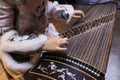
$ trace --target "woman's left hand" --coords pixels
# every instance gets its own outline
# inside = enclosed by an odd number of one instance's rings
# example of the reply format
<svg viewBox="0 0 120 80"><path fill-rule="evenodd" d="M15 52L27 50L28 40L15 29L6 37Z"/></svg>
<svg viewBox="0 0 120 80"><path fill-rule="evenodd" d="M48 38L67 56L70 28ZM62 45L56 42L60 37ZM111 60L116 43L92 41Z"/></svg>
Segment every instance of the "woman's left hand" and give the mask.
<svg viewBox="0 0 120 80"><path fill-rule="evenodd" d="M83 11L81 10L74 10L73 18L80 18L85 17L85 15Z"/></svg>

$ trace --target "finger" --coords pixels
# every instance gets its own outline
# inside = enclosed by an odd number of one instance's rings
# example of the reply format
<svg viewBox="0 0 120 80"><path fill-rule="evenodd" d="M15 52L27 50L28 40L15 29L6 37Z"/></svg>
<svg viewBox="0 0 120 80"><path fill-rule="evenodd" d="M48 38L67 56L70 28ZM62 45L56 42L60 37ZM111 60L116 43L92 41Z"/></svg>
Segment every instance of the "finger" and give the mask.
<svg viewBox="0 0 120 80"><path fill-rule="evenodd" d="M80 16L85 17L85 15L83 11L79 10L75 10L74 14L77 15L82 15Z"/></svg>
<svg viewBox="0 0 120 80"><path fill-rule="evenodd" d="M60 47L61 46L69 43L67 42L69 41L62 41L60 42L59 43Z"/></svg>
<svg viewBox="0 0 120 80"><path fill-rule="evenodd" d="M59 47L56 49L59 51L63 51L67 50L67 48L63 48Z"/></svg>
<svg viewBox="0 0 120 80"><path fill-rule="evenodd" d="M68 38L62 38L59 40L68 40Z"/></svg>
<svg viewBox="0 0 120 80"><path fill-rule="evenodd" d="M85 15L83 11L82 11L79 13L83 16L81 17L85 17Z"/></svg>
<svg viewBox="0 0 120 80"><path fill-rule="evenodd" d="M83 11L78 11L78 14L81 14L83 18L84 16L85 18L85 15Z"/></svg>
<svg viewBox="0 0 120 80"><path fill-rule="evenodd" d="M73 18L81 18L81 16L79 16L73 15Z"/></svg>
<svg viewBox="0 0 120 80"><path fill-rule="evenodd" d="M59 42L64 41L68 41L68 38L64 38L59 37L58 36Z"/></svg>
<svg viewBox="0 0 120 80"><path fill-rule="evenodd" d="M64 38L60 40L59 43L60 45L64 44L68 44L68 39L66 38Z"/></svg>
<svg viewBox="0 0 120 80"><path fill-rule="evenodd" d="M55 36L59 39L63 39L63 38L59 36Z"/></svg>

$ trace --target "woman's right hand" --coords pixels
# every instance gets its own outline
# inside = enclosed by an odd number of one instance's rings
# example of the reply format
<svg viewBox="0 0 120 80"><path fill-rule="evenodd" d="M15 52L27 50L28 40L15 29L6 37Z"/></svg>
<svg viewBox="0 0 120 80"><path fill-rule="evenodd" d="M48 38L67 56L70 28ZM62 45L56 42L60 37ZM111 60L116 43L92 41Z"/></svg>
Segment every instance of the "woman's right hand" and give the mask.
<svg viewBox="0 0 120 80"><path fill-rule="evenodd" d="M47 40L44 45L43 44L42 50L47 51L62 51L68 49L64 47L64 48L60 46L65 46L63 45L68 44L68 39L67 38L63 38L56 36L58 37L52 37Z"/></svg>

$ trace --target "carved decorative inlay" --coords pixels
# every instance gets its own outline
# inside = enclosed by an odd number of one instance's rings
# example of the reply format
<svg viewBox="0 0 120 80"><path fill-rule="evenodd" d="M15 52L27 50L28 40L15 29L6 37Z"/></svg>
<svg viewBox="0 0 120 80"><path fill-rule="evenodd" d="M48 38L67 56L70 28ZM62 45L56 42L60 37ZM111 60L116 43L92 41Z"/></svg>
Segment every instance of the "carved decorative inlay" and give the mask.
<svg viewBox="0 0 120 80"><path fill-rule="evenodd" d="M57 74L61 74L59 75L58 75L57 79L60 79L65 80L66 78L66 76L68 76L73 80L77 80L75 76L77 75L69 71L69 69L65 68L60 68L62 69L57 68L57 66L54 62L50 62L50 64L46 67L43 65L39 65L37 69L42 71L44 73L48 75Z"/></svg>

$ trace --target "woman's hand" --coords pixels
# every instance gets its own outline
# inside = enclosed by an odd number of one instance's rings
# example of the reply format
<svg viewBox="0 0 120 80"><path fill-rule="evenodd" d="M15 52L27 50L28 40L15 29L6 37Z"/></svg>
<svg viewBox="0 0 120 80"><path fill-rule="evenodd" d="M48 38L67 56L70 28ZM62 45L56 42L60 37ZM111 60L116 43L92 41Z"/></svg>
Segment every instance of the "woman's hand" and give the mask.
<svg viewBox="0 0 120 80"><path fill-rule="evenodd" d="M68 44L68 39L67 38L53 37L52 37L48 39L45 43L42 48L42 50L47 51L62 51L68 49L66 48L60 47L63 46L66 44Z"/></svg>
<svg viewBox="0 0 120 80"><path fill-rule="evenodd" d="M73 18L80 18L85 17L85 15L83 11L81 10L74 10Z"/></svg>

